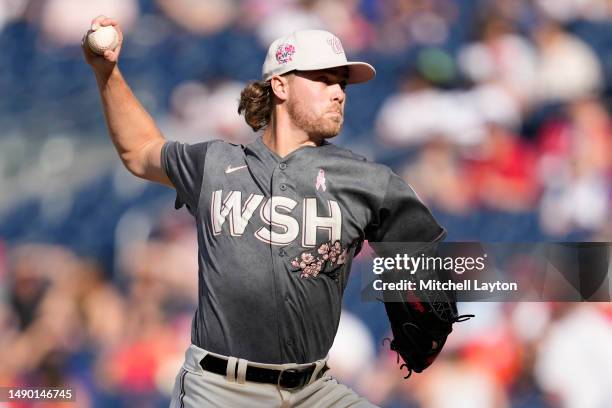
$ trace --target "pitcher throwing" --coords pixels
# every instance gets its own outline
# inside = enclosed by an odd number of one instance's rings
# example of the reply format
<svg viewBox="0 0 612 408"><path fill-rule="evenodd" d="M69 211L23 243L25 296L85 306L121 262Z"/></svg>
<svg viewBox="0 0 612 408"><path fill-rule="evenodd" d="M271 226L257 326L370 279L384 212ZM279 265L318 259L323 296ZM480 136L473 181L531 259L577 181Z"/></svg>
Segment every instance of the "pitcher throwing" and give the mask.
<svg viewBox="0 0 612 408"><path fill-rule="evenodd" d="M380 242L438 242L446 234L410 187L387 167L369 161L327 141L341 131L346 100L345 86L373 80L376 70L365 62L348 62L339 39L329 32L317 30L296 31L271 43L263 65L262 78L243 89L237 109L254 131L264 130L252 144L236 145L218 140L190 145L166 140L130 89L117 66L123 39L118 23L101 15L91 23L115 27L119 34L119 46L98 56L83 45L84 56L95 72L110 137L124 165L135 176L176 188L176 209L185 205L196 221L198 237L199 276L197 309L193 320L191 342L174 388L172 407L368 407L373 405L327 374L326 358L339 324L342 299L353 259L365 240ZM434 350L440 342L426 340ZM394 336L401 336L401 326Z"/></svg>

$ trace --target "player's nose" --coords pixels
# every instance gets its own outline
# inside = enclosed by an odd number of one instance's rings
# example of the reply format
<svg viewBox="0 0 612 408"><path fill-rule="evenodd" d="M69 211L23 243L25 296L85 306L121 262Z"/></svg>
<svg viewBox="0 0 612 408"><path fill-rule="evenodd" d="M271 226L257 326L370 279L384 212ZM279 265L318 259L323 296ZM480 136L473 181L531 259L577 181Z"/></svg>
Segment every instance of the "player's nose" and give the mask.
<svg viewBox="0 0 612 408"><path fill-rule="evenodd" d="M332 88L332 101L336 102L336 101L340 103L341 104L344 102L346 94L345 95L345 91L343 88L340 84L336 83L331 86Z"/></svg>

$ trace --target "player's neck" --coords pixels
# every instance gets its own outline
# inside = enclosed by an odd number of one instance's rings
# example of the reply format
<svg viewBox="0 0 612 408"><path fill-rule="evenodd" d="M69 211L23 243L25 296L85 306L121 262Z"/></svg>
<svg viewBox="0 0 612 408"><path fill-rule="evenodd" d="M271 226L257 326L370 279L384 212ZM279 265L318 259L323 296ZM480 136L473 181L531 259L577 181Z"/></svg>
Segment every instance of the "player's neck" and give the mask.
<svg viewBox="0 0 612 408"><path fill-rule="evenodd" d="M316 146L321 144L322 141L314 140L303 130L296 127L288 120L284 121L280 119L273 118L264 131L262 138L263 142L271 150L281 157L285 157L302 146Z"/></svg>

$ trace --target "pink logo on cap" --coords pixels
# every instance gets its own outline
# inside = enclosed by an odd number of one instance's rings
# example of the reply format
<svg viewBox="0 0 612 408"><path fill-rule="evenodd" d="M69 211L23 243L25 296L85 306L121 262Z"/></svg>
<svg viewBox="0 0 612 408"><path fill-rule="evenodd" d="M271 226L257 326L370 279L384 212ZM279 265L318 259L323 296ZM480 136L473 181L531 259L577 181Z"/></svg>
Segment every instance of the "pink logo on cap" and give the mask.
<svg viewBox="0 0 612 408"><path fill-rule="evenodd" d="M331 37L327 39L327 42L335 53L338 54L344 53L344 51L342 45L340 41L337 37Z"/></svg>
<svg viewBox="0 0 612 408"><path fill-rule="evenodd" d="M295 47L291 44L281 44L277 47L275 55L276 59L279 64L284 64L292 61L292 57L295 53Z"/></svg>

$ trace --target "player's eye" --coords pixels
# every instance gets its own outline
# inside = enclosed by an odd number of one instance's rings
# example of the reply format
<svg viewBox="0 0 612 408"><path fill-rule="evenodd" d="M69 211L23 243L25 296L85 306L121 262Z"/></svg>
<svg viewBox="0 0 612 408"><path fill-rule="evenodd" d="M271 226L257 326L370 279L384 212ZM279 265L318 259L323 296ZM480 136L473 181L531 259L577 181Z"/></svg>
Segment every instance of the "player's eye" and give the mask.
<svg viewBox="0 0 612 408"><path fill-rule="evenodd" d="M316 81L325 83L327 85L332 85L338 83L343 90L345 89L347 85L347 81L345 80L338 81L337 79L329 76L328 76L323 75L316 78Z"/></svg>

